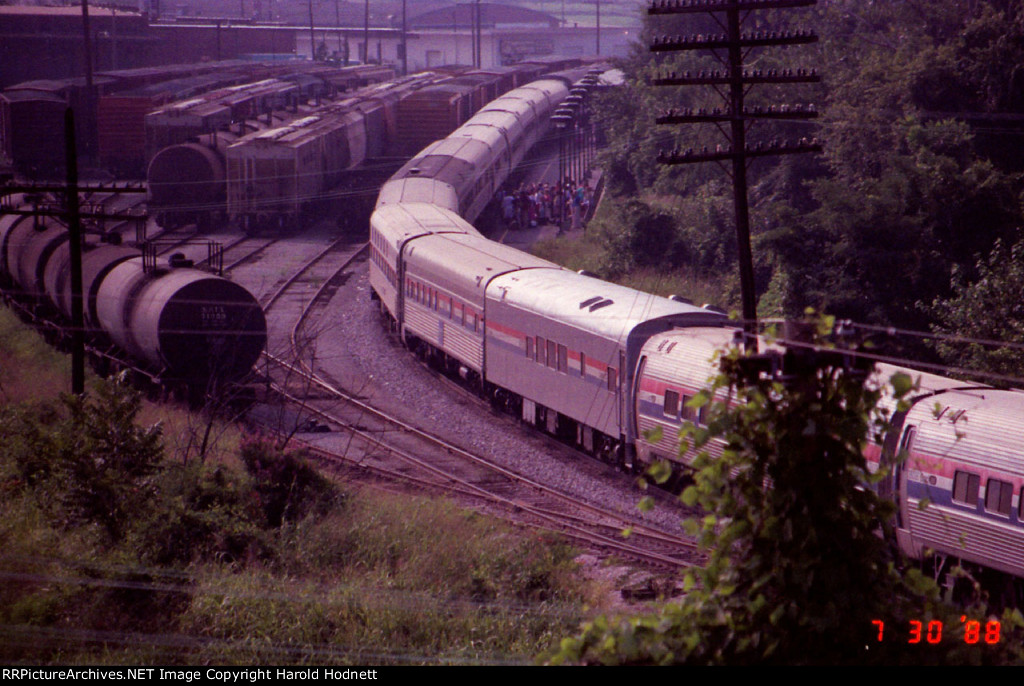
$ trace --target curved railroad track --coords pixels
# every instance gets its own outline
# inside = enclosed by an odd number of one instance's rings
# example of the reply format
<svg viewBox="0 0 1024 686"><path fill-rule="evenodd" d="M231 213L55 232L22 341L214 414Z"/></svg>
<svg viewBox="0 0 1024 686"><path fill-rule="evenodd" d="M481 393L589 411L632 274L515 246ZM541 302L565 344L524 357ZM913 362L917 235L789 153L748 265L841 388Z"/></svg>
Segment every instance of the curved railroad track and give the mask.
<svg viewBox="0 0 1024 686"><path fill-rule="evenodd" d="M585 545L649 564L676 569L698 563L701 558L692 540L663 531L635 517L553 488L517 472L484 455L399 418L359 397L359 390L344 389L317 371L316 355L307 349L313 339L331 332L307 331L350 271L353 262L362 254L365 244L351 244L342 237L325 246L259 299L268 315L269 331L267 370L271 385L292 407L276 417L277 427L290 437L303 432L303 444L322 461L358 471L367 476L394 481L472 501L517 522L545 530L555 530ZM310 429L326 431L318 436L308 434ZM486 406L483 400L474 396L471 401Z"/></svg>

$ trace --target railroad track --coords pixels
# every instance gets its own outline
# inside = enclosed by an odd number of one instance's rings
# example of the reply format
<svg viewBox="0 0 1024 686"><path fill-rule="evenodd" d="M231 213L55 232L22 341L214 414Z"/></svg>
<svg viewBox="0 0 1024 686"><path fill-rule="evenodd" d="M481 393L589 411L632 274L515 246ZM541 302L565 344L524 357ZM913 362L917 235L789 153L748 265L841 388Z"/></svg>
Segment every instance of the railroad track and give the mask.
<svg viewBox="0 0 1024 686"><path fill-rule="evenodd" d="M560 532L587 545L650 564L679 569L700 562L694 542L658 529L637 518L559 491L516 472L483 455L402 420L358 397L358 391L345 390L316 371L315 355L307 355L306 344L324 332L306 331L346 276L353 261L361 255L366 244L352 244L338 238L310 258L261 300L270 322L270 340L265 358L272 386L291 406L276 418L279 428L290 434L304 433L304 443L320 460L369 475L467 499L529 526ZM329 430L313 438L308 429ZM622 534L626 529L631 532L627 539Z"/></svg>
<svg viewBox="0 0 1024 686"><path fill-rule="evenodd" d="M542 483L510 470L492 459L459 446L431 432L415 427L378 409L331 384L298 365L268 354L272 366L284 371L283 382L273 382L277 391L322 426L338 427L329 440L305 439L304 444L321 459L382 478L395 479L437 492L468 498L492 506L519 523L562 533L576 541L643 562L676 569L699 563L701 558L693 541L667 533L634 518L551 488ZM630 531L629 538L623 538L622 531Z"/></svg>
<svg viewBox="0 0 1024 686"><path fill-rule="evenodd" d="M247 263L272 245L278 242L279 238L257 238L247 236L224 246L223 272L228 273L240 266Z"/></svg>
<svg viewBox="0 0 1024 686"><path fill-rule="evenodd" d="M304 328L312 311L328 292L332 293L336 283L355 259L367 248L367 242L354 242L345 237L339 237L326 245L290 274L284 277L271 291L259 299L268 319L268 338L267 349L282 359L300 360L305 366L315 355L317 331L305 332Z"/></svg>

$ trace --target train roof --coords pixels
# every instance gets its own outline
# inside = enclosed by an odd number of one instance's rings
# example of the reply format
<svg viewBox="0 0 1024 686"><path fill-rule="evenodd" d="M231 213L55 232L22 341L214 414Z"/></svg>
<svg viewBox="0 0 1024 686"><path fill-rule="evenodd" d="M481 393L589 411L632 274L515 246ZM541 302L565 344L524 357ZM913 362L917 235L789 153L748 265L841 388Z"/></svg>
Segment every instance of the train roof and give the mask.
<svg viewBox="0 0 1024 686"><path fill-rule="evenodd" d="M378 196L377 209L398 204L428 204L455 214L459 209L459 200L454 188L450 185L431 178L410 177L390 180L383 185Z"/></svg>
<svg viewBox="0 0 1024 686"><path fill-rule="evenodd" d="M230 147L229 152L233 154L240 153L248 146L255 144L261 146L277 146L296 147L341 128L347 127L359 120L359 113L341 108L335 108L328 110L320 110L275 127L245 135Z"/></svg>
<svg viewBox="0 0 1024 686"><path fill-rule="evenodd" d="M412 240L405 249L407 269L417 274L429 273L439 286L461 293L472 291L479 293L480 298L490 282L499 275L526 269L545 269L562 270L560 266L511 247L496 243L478 235L458 233L426 234Z"/></svg>
<svg viewBox="0 0 1024 686"><path fill-rule="evenodd" d="M722 325L727 317L693 305L671 300L566 270L561 271L537 269L503 275L493 280L488 291L488 299L567 324L575 328L618 342L625 346L630 335L645 323L656 321L662 323L658 328L673 326Z"/></svg>
<svg viewBox="0 0 1024 686"><path fill-rule="evenodd" d="M475 228L453 211L447 210L432 202L412 202L399 200L396 204L379 205L371 217L373 228L382 235L385 240L397 248L407 241L418 236L436 233L465 233L479 235ZM389 182L385 187L391 184L400 182ZM380 197L384 197L383 189Z"/></svg>
<svg viewBox="0 0 1024 686"><path fill-rule="evenodd" d="M947 391L917 402L907 415L905 426L915 426L916 430L912 452L948 461L973 465L983 470L987 468L1024 477L1024 445L1019 438L1024 432L1024 392L989 388L975 388Z"/></svg>
<svg viewBox="0 0 1024 686"><path fill-rule="evenodd" d="M494 146L501 135L500 131L491 129L488 136L454 136L437 141L429 145L391 177L392 182L402 180L427 180L457 188L463 188L479 169L480 165L488 163L494 154Z"/></svg>

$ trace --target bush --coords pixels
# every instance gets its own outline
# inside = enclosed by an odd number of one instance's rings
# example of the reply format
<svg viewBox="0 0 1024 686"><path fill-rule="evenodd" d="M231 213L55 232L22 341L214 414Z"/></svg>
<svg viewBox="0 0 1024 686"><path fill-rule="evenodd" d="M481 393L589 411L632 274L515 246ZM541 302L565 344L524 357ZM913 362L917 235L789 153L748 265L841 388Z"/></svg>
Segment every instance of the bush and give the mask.
<svg viewBox="0 0 1024 686"><path fill-rule="evenodd" d="M686 524L709 554L707 566L686 576L687 596L653 616L617 620L601 618L585 627L581 635L565 640L555 662L730 664L956 664L1021 660L1022 615L1017 610L1003 615L1003 640L997 647L965 644L963 616L983 623L993 619L980 601L965 609L943 604L936 585L916 571L901 573L898 552L877 530L889 531L894 506L869 487L884 478L886 470L870 473L864 454L864 445L881 445L887 423L877 406L882 391L865 387L866 368L837 354L807 352L749 358L734 349L721 355L721 374L688 406L706 409L705 426L688 425L682 432L681 456L692 446L696 450L694 483L681 496L686 505L699 505L707 514ZM907 646L905 640L878 641L876 620L890 627L907 627L911 621L941 621L946 630L945 641ZM891 381L897 399L912 389L907 375L896 374ZM663 482L671 476L671 468L663 463L652 468L649 476ZM718 458L709 450L712 440L722 449ZM819 349L831 345L828 338L813 341ZM831 332L831 321L822 320L823 333Z"/></svg>

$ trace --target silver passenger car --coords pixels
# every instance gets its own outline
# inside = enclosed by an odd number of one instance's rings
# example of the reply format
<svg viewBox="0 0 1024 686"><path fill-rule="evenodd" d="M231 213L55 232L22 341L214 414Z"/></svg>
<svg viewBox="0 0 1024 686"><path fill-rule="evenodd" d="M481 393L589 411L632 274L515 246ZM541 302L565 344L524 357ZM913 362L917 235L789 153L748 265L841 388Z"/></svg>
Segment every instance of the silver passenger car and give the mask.
<svg viewBox="0 0 1024 686"><path fill-rule="evenodd" d="M691 453L679 456L679 431L685 422L703 423L703 414L685 406L699 392L708 387L710 378L716 373L715 355L731 344L736 329L723 328L692 327L658 334L645 341L638 364L636 390L633 409L636 419L636 452L640 464L649 464L659 460L690 463L695 455ZM710 445L705 447L714 453L720 446Z"/></svg>
<svg viewBox="0 0 1024 686"><path fill-rule="evenodd" d="M452 211L428 202L401 202L396 204L379 206L371 216L370 227L370 257L369 276L371 287L379 298L385 311L399 327L403 319L400 284L402 271L401 256L406 243L416 237L437 233L464 233L479 235L475 228Z"/></svg>
<svg viewBox="0 0 1024 686"><path fill-rule="evenodd" d="M404 317L401 330L405 340L418 339L481 377L484 370L484 334L488 316L485 310L485 292L492 280L508 273L520 273L524 270L562 270L559 266L515 249L469 234L448 233L421 236L408 242L404 251Z"/></svg>
<svg viewBox="0 0 1024 686"><path fill-rule="evenodd" d="M631 417L634 389L634 374L644 342L653 335L676 327L715 326L725 322L723 315L565 270L527 270L496 277L487 290L488 331L486 343L487 381L523 398L522 416L525 421L544 425L549 432L561 434L590 450L601 451L595 440L610 448L633 444L635 433ZM563 435L571 429L577 436Z"/></svg>
<svg viewBox="0 0 1024 686"><path fill-rule="evenodd" d="M1019 438L1024 434L1024 393L986 388L962 389L942 392L917 401L900 423L900 447L909 454L905 463L897 466L892 478L898 495L897 537L903 552L918 559L929 549L939 555L962 559L1018 576L1024 576L1024 446Z"/></svg>

